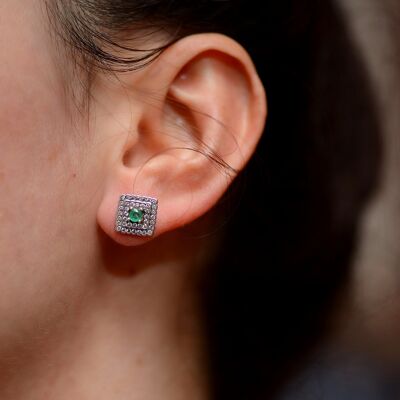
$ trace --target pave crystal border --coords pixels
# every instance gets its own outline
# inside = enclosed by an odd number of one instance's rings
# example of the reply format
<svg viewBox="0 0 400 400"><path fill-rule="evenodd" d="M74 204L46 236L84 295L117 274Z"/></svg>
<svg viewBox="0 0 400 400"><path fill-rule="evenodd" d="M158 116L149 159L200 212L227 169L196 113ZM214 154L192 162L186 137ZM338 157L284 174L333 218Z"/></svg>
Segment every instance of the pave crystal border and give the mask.
<svg viewBox="0 0 400 400"><path fill-rule="evenodd" d="M146 237L153 236L157 218L158 200L154 198L129 194L122 194L120 198L116 215L116 219L115 230L122 234ZM140 223L132 223L129 218L129 212L134 208L141 210L144 214L143 221Z"/></svg>

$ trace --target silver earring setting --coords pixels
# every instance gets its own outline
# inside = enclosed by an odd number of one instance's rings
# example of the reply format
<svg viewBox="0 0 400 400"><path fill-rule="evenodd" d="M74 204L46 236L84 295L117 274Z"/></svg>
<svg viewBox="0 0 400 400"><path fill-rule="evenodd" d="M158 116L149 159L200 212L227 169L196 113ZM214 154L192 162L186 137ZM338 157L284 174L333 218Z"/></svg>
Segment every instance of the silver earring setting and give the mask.
<svg viewBox="0 0 400 400"><path fill-rule="evenodd" d="M154 198L129 194L125 194L120 196L116 218L115 230L120 233L123 234L146 237L153 236L156 224L157 218L158 200Z"/></svg>

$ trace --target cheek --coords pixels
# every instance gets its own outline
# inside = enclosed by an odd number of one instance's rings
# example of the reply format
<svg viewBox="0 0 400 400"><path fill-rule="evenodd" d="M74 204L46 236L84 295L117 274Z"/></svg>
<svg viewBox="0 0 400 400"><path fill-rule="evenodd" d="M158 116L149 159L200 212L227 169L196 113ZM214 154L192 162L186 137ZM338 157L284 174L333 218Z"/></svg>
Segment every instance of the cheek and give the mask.
<svg viewBox="0 0 400 400"><path fill-rule="evenodd" d="M49 49L49 41L36 25L43 22L38 15L24 12L20 7L28 7L28 3L23 0L19 6L9 0L5 0L4 6L0 11L8 18L2 18L0 29L0 186L2 195L0 199L0 251L2 263L1 267L13 263L8 254L12 255L19 259L25 255L18 250L28 241L33 242L43 233L39 230L49 218L44 218L45 209L51 211L55 201L60 197L68 167L67 161L68 155L66 135L62 135L66 120L66 110L62 99L63 93Z"/></svg>
<svg viewBox="0 0 400 400"><path fill-rule="evenodd" d="M25 75L23 80L14 78L13 73L18 71L5 71L3 66L0 81L0 92L9 94L1 97L0 104L0 272L2 278L0 282L0 317L5 324L0 324L0 343L2 334L1 329L6 327L10 330L18 320L23 321L41 303L43 294L47 287L47 295L51 295L52 286L50 280L57 284L54 272L49 270L50 264L56 269L54 260L61 235L59 215L64 204L60 201L66 186L65 177L67 164L54 119L57 115L62 116L61 110L51 104L51 94L43 90L33 76Z"/></svg>
<svg viewBox="0 0 400 400"><path fill-rule="evenodd" d="M8 339L28 331L27 340L32 337L33 329L57 320L56 313L64 313L65 298L70 304L78 299L85 282L80 264L85 262L81 252L79 232L83 233L82 226L92 216L79 214L78 205L85 201L81 196L81 189L72 160L77 160L78 149L73 149L72 128L64 101L62 86L57 77L56 69L43 43L37 48L30 42L36 33L26 32L28 39L11 49L7 48L7 56L0 50L0 140L0 334L0 359L3 349L11 347ZM21 36L29 24L17 27ZM8 35L3 25L0 29L0 35Z"/></svg>
<svg viewBox="0 0 400 400"><path fill-rule="evenodd" d="M35 81L30 82L26 75L24 85L12 80L6 81L0 80L0 93L10 93L7 99L0 99L0 184L2 196L0 196L0 274L9 278L0 280L0 306L7 303L7 299L1 298L11 289L15 289L15 285L10 283L11 275L18 282L28 287L27 283L17 278L27 271L30 265L38 265L38 261L46 251L47 257L52 256L51 246L60 236L59 225L61 209L64 205L60 200L65 192L66 183L65 176L68 172L67 154L60 138L60 133L53 118L57 116L62 117L62 111L51 105L51 95L40 89Z"/></svg>

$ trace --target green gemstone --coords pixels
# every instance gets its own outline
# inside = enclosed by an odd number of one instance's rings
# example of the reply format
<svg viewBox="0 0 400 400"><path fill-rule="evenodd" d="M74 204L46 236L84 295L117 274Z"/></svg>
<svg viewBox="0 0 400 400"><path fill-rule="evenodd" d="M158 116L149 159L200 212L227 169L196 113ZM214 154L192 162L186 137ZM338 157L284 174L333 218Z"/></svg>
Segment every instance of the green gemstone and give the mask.
<svg viewBox="0 0 400 400"><path fill-rule="evenodd" d="M138 223L142 222L144 215L143 211L142 211L138 209L134 208L130 211L129 216L129 218L132 223Z"/></svg>

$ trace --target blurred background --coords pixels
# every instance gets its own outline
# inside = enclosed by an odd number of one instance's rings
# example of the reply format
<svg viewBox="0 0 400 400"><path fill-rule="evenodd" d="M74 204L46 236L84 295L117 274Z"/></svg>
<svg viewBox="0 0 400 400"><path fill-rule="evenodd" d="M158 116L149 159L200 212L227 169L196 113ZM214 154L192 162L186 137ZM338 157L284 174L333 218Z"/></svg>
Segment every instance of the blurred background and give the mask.
<svg viewBox="0 0 400 400"><path fill-rule="evenodd" d="M340 300L336 305L334 315L330 323L330 333L321 345L310 355L306 368L296 376L285 390L278 396L279 400L325 399L330 400L400 400L400 188L400 159L400 1L360 0L338 0L339 7L343 10L343 16L356 46L360 51L372 80L372 87L378 106L383 135L383 154L379 187L368 204L363 216L349 284Z"/></svg>

